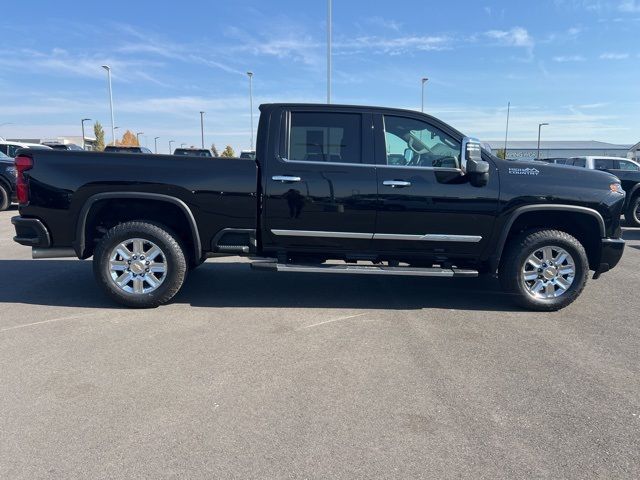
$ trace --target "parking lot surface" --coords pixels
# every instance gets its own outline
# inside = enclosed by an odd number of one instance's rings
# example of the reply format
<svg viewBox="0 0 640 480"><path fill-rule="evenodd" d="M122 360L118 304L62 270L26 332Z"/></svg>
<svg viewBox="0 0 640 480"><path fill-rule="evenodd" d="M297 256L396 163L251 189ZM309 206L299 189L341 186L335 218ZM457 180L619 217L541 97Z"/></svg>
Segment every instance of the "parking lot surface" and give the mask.
<svg viewBox="0 0 640 480"><path fill-rule="evenodd" d="M272 273L250 271L247 261L233 257L210 261L192 273L174 303L154 310L128 310L112 305L95 286L89 260L30 260L30 249L13 244L10 221L16 210L0 213L0 479L74 478L109 479L124 478L639 478L640 473L640 229L624 229L628 245L620 266L597 281L590 280L580 300L558 313L534 313L515 308L493 279L441 279Z"/></svg>

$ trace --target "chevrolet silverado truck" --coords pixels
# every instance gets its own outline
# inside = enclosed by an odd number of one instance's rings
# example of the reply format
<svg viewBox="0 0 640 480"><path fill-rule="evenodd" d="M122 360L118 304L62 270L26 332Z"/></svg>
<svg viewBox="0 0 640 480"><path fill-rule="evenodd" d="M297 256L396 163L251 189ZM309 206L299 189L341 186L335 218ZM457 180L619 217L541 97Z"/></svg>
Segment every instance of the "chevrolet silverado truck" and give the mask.
<svg viewBox="0 0 640 480"><path fill-rule="evenodd" d="M624 249L619 220L626 197L618 179L610 173L543 164L503 161L482 148L481 144L431 116L412 111L375 107L336 105L262 104L255 159L200 158L185 156L21 150L16 158L19 216L12 218L18 243L32 247L33 258L69 257L92 258L96 282L115 301L131 307L155 307L171 300L178 293L188 273L210 256L239 255L252 257L252 268L282 272L396 275L423 277L473 277L483 274L498 275L503 289L523 307L545 311L561 309L580 296L591 270L596 278L618 264Z"/></svg>

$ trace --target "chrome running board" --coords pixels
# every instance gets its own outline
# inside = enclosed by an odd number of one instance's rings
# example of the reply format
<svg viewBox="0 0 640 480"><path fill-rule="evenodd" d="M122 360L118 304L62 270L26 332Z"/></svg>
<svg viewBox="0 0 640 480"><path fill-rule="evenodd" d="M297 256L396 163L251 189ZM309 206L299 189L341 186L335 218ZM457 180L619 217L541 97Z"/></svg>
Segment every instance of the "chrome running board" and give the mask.
<svg viewBox="0 0 640 480"><path fill-rule="evenodd" d="M252 269L264 270L268 270L280 272L305 273L359 274L406 276L441 277L478 277L478 271L466 269L448 268L426 268L404 267L394 267L375 265L317 265L289 264L264 261L258 261L251 264Z"/></svg>

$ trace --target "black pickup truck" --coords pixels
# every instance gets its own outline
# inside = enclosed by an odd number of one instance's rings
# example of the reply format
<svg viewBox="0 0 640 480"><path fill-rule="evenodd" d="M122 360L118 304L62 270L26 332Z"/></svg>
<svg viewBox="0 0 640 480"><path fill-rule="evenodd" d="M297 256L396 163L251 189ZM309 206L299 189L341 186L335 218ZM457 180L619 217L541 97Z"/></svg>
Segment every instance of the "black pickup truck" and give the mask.
<svg viewBox="0 0 640 480"><path fill-rule="evenodd" d="M525 308L554 311L571 303L583 291L590 269L596 277L618 264L624 250L619 218L626 198L618 179L609 173L542 164L501 161L474 141L436 118L412 111L374 107L296 104L262 104L255 160L159 155L21 150L16 159L20 216L13 218L17 242L32 247L34 258L70 256L86 259L92 256L96 282L116 301L132 307L153 307L167 302L180 290L188 271L214 255L246 255L254 258L253 268L290 272L450 277L498 274L504 289Z"/></svg>

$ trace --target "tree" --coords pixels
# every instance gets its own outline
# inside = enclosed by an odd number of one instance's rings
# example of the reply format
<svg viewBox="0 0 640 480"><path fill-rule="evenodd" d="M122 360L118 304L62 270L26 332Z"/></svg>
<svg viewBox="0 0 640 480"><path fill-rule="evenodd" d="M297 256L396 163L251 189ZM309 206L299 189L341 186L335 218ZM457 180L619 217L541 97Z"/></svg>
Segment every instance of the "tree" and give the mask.
<svg viewBox="0 0 640 480"><path fill-rule="evenodd" d="M501 159L505 159L505 150L503 149L497 149L496 152L496 156Z"/></svg>
<svg viewBox="0 0 640 480"><path fill-rule="evenodd" d="M211 146L211 150L214 157L218 157L219 155L219 153L215 145L216 144L212 144Z"/></svg>
<svg viewBox="0 0 640 480"><path fill-rule="evenodd" d="M96 121L94 125L94 135L96 140L95 143L94 150L99 151L103 151L105 147L104 130L100 122Z"/></svg>
<svg viewBox="0 0 640 480"><path fill-rule="evenodd" d="M129 130L126 130L122 137L122 139L118 141L116 141L116 144L122 146L139 146L138 140L135 134Z"/></svg>
<svg viewBox="0 0 640 480"><path fill-rule="evenodd" d="M233 149L230 145L227 145L223 151L221 155L221 157L235 157L235 153Z"/></svg>

